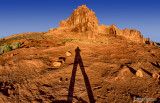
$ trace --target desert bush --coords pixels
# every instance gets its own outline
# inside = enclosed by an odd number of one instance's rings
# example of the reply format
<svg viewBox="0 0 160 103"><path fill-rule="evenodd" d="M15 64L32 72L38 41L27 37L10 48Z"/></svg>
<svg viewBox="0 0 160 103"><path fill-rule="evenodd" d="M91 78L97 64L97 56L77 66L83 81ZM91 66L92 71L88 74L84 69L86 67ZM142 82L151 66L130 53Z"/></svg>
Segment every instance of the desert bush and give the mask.
<svg viewBox="0 0 160 103"><path fill-rule="evenodd" d="M21 44L24 44L24 42L23 40Z"/></svg>
<svg viewBox="0 0 160 103"><path fill-rule="evenodd" d="M12 50L12 47L8 44L4 44L6 45L2 46L1 51L2 53L7 52Z"/></svg>
<svg viewBox="0 0 160 103"><path fill-rule="evenodd" d="M2 54L2 50L1 52L2 47L0 47L0 54Z"/></svg>
<svg viewBox="0 0 160 103"><path fill-rule="evenodd" d="M33 45L29 45L29 47L33 47Z"/></svg>
<svg viewBox="0 0 160 103"><path fill-rule="evenodd" d="M65 45L67 43L64 41L62 41L62 45Z"/></svg>
<svg viewBox="0 0 160 103"><path fill-rule="evenodd" d="M52 44L52 47L56 47L56 44Z"/></svg>
<svg viewBox="0 0 160 103"><path fill-rule="evenodd" d="M74 39L60 39L60 41L72 42Z"/></svg>
<svg viewBox="0 0 160 103"><path fill-rule="evenodd" d="M44 40L45 39L44 36L41 35L41 38Z"/></svg>
<svg viewBox="0 0 160 103"><path fill-rule="evenodd" d="M13 42L11 45L12 49L15 49L19 48L21 44L18 42Z"/></svg>

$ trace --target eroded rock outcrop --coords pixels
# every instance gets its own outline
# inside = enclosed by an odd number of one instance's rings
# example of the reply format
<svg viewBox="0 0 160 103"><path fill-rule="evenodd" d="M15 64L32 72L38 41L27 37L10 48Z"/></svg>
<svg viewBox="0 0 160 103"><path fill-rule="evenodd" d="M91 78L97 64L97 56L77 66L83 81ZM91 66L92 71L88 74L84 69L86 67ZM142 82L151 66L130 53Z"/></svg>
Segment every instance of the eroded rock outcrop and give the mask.
<svg viewBox="0 0 160 103"><path fill-rule="evenodd" d="M127 29L129 28L123 30L119 29L116 29L116 34L119 35L126 37L128 39L138 42L143 42L143 35L142 37L141 32L134 29Z"/></svg>
<svg viewBox="0 0 160 103"><path fill-rule="evenodd" d="M86 6L87 5L81 5L83 6L79 6L78 9L74 10L72 14L70 15L72 16L64 21L62 20L59 25L59 27L67 27L72 28L72 31L75 32L82 32L93 31L98 29L99 23L97 17L95 16L95 12L92 12L94 11L88 9Z"/></svg>
<svg viewBox="0 0 160 103"><path fill-rule="evenodd" d="M153 44L155 43L151 43L151 41L147 39L143 38L143 35L142 37L141 32L134 29L128 29L120 30L122 29L117 29L115 24L114 24L110 26L102 25L104 24L100 25L99 24L97 17L95 16L95 12L94 12L88 8L87 9L86 5L81 5L83 6L78 6L78 8L74 10L69 18L65 20L61 20L61 22L59 24L59 28L54 29L50 29L46 35L52 35L56 34L71 33L69 32L76 33L81 33L89 38L96 38L96 35L102 34L107 35L112 35L114 36L119 35L124 37L128 40L134 41L140 43Z"/></svg>
<svg viewBox="0 0 160 103"><path fill-rule="evenodd" d="M83 6L79 6L78 9L74 10L72 14L70 15L72 16L64 21L63 19L59 24L59 28L57 29L50 29L47 34L49 35L52 34L58 34L66 32L84 33L89 36L90 34L92 37L93 33L94 35L98 34L99 28L99 23L97 17L95 15L95 11L94 13L91 9L90 11L86 6L87 5L81 5Z"/></svg>
<svg viewBox="0 0 160 103"><path fill-rule="evenodd" d="M110 26L108 26L101 24L103 25L99 25L99 31L98 29L99 33L99 34L103 34L112 35L116 35L116 25L114 24Z"/></svg>

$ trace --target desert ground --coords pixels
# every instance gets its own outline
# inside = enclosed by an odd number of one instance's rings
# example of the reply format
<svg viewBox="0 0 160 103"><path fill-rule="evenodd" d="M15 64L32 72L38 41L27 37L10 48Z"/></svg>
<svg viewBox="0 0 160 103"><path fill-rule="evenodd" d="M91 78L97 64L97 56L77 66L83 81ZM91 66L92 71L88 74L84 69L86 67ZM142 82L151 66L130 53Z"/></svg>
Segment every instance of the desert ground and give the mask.
<svg viewBox="0 0 160 103"><path fill-rule="evenodd" d="M78 9L73 11L70 18L61 21L58 28L51 29L47 32L35 32L23 33L14 35L0 39L0 103L160 103L160 46L156 43L148 39L143 37L139 31L131 29L118 30L114 24L110 26L100 25L99 24L94 12L86 7L86 5L78 6Z"/></svg>
<svg viewBox="0 0 160 103"><path fill-rule="evenodd" d="M156 102L160 97L160 83L157 77L154 76L155 74L160 72L159 60L160 56L159 47L152 46L144 44L139 44L128 42L112 37L108 40L99 40L101 41L95 40L93 43L93 40L79 39L60 39L59 44L54 47L50 44L51 40L47 40L48 36L44 37L41 41L39 36L39 42L37 42L38 46L34 43L38 38L34 37L29 39L25 39L15 40L14 41L24 42L19 49L14 50L4 53L0 57L0 95L0 99L1 103L17 102L48 103L60 103L67 102L71 101L77 103L89 102L104 103L108 103L112 102L117 103L124 103L135 102L134 98L138 97L145 98L155 98ZM54 63L60 61L63 63L59 66L54 66ZM60 42L66 40L65 44L60 44ZM70 55L65 54L69 51ZM44 41L47 43L40 43ZM32 42L32 46L30 46Z"/></svg>

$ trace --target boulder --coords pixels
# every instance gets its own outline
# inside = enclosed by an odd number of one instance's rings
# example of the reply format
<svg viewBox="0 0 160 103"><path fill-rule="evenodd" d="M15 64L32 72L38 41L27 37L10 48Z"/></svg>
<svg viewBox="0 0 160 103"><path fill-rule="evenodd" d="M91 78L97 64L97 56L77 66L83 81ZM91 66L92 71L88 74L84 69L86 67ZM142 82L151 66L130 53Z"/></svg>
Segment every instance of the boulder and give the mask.
<svg viewBox="0 0 160 103"><path fill-rule="evenodd" d="M152 73L152 78L156 80L159 80L160 76L157 72L153 72L155 73Z"/></svg>
<svg viewBox="0 0 160 103"><path fill-rule="evenodd" d="M59 61L57 62L53 62L53 66L57 67L61 66L62 63Z"/></svg>
<svg viewBox="0 0 160 103"><path fill-rule="evenodd" d="M67 56L71 56L72 53L69 51L68 51L64 54Z"/></svg>
<svg viewBox="0 0 160 103"><path fill-rule="evenodd" d="M145 76L144 75L144 72L141 70L137 70L136 75L136 76L141 77Z"/></svg>
<svg viewBox="0 0 160 103"><path fill-rule="evenodd" d="M10 54L11 57L15 55L16 54L11 53L13 54Z"/></svg>
<svg viewBox="0 0 160 103"><path fill-rule="evenodd" d="M138 69L136 73L136 76L139 77L146 78L150 78L152 76L151 73L146 70L141 68L142 69Z"/></svg>

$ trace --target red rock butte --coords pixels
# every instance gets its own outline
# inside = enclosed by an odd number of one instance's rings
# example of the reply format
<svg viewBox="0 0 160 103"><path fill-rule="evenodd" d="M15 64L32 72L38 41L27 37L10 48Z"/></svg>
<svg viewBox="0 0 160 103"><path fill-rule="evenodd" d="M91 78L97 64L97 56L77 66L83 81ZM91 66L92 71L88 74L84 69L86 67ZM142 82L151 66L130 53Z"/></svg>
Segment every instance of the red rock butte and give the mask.
<svg viewBox="0 0 160 103"><path fill-rule="evenodd" d="M110 26L103 25L99 25L98 19L93 11L86 7L86 5L81 5L83 6L78 6L78 8L72 12L71 16L67 19L64 21L65 20L61 20L59 24L59 28L51 29L45 34L48 35L53 35L60 34L73 33L85 35L88 39L96 39L96 36L101 35L111 35L116 37L117 36L122 36L126 38L128 40L130 40L134 42L141 43L145 43L153 45L154 43L147 38L143 38L143 35L142 37L141 32L134 29L128 29L128 28L123 30L119 29L117 29L115 24L114 24Z"/></svg>

